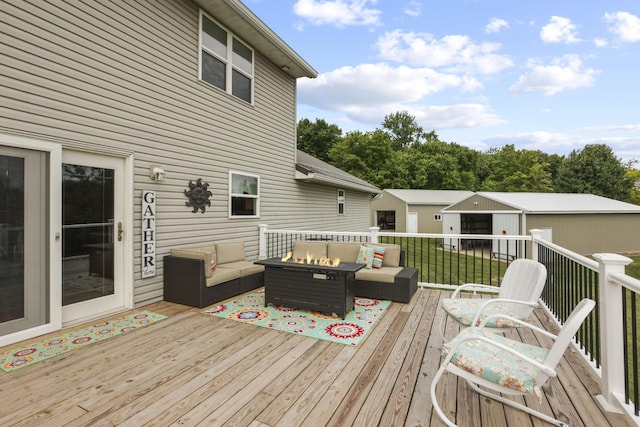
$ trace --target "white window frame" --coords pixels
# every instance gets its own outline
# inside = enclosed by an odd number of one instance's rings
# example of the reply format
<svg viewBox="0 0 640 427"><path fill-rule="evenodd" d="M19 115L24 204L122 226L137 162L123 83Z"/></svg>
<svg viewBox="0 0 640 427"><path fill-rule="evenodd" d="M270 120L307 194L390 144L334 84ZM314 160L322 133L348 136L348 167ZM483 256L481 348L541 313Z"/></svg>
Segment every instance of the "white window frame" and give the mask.
<svg viewBox="0 0 640 427"><path fill-rule="evenodd" d="M346 211L346 194L345 190L341 189L337 189L337 214L340 215L345 215ZM342 213L341 210L341 206L342 208Z"/></svg>
<svg viewBox="0 0 640 427"><path fill-rule="evenodd" d="M254 104L254 97L255 51L244 41L235 35L224 26L202 10L200 10L199 19L199 51L198 76L199 80L211 87L224 91L235 98L247 102L252 105ZM227 36L226 51L226 57L223 57L219 54L205 47L203 41L203 22L205 17L226 32ZM226 76L224 89L217 86L204 80L202 75L203 67L203 49L207 54L211 55L225 64ZM249 73L233 64L233 43L234 39L241 43L251 51L252 58L251 65L251 72ZM233 94L233 71L239 72L250 80L250 102Z"/></svg>
<svg viewBox="0 0 640 427"><path fill-rule="evenodd" d="M233 219L252 218L260 218L260 176L255 174L232 170L230 170L228 177L228 187L229 191L228 206L228 216ZM256 190L257 194L253 195L252 194L234 193L233 190L233 176L242 176L254 178L256 179L257 188ZM255 215L233 215L233 198L236 197L251 199L255 199Z"/></svg>
<svg viewBox="0 0 640 427"><path fill-rule="evenodd" d="M442 214L434 214L434 221L437 222L441 222L442 220Z"/></svg>

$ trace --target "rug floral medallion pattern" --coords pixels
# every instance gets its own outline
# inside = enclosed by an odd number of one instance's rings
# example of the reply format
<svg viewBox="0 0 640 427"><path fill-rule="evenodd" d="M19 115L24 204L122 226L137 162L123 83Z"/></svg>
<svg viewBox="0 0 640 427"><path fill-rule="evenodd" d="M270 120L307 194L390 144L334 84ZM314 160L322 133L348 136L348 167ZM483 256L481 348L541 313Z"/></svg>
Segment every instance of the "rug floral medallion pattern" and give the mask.
<svg viewBox="0 0 640 427"><path fill-rule="evenodd" d="M166 316L148 311L140 311L102 322L77 330L65 333L40 341L31 343L7 350L0 351L0 369L6 372L11 372L55 356L60 355L93 343L125 333L164 319Z"/></svg>
<svg viewBox="0 0 640 427"><path fill-rule="evenodd" d="M343 319L330 314L314 311L300 310L295 308L276 305L264 306L264 290L259 290L224 302L220 304L209 308L202 313L263 327L349 345L357 345L366 335L380 318L391 302L383 300L355 297L355 308Z"/></svg>

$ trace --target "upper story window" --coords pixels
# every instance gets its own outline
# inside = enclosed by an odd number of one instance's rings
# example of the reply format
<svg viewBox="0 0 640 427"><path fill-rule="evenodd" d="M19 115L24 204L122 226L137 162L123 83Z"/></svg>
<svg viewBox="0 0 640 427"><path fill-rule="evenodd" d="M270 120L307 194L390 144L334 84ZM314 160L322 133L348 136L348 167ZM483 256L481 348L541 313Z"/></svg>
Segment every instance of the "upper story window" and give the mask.
<svg viewBox="0 0 640 427"><path fill-rule="evenodd" d="M438 222L441 221L442 221L442 214L434 214L434 221Z"/></svg>
<svg viewBox="0 0 640 427"><path fill-rule="evenodd" d="M345 191L341 189L339 189L337 194L338 214L339 215L344 215L345 211Z"/></svg>
<svg viewBox="0 0 640 427"><path fill-rule="evenodd" d="M259 217L259 176L245 173L229 171L229 201L230 217L246 217L248 216Z"/></svg>
<svg viewBox="0 0 640 427"><path fill-rule="evenodd" d="M253 96L253 50L243 43L228 31L201 12L200 29L200 79L217 87L251 104Z"/></svg>

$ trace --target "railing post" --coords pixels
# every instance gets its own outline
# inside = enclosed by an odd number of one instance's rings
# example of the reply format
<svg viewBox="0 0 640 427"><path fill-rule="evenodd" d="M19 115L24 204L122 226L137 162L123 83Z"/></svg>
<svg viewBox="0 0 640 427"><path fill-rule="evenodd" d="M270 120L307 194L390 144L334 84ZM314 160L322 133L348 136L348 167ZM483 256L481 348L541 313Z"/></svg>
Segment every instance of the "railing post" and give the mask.
<svg viewBox="0 0 640 427"><path fill-rule="evenodd" d="M538 240L542 240L542 236L543 230L539 229L533 229L529 231L532 236L532 250L531 259L537 261L539 261L538 248L539 248L538 244Z"/></svg>
<svg viewBox="0 0 640 427"><path fill-rule="evenodd" d="M380 228L376 226L372 227L370 227L369 230L371 234L371 243L379 243L378 240L378 235Z"/></svg>
<svg viewBox="0 0 640 427"><path fill-rule="evenodd" d="M603 253L592 255L599 262L599 311L601 322L600 338L601 342L601 352L602 395L598 396L598 401L609 412L622 412L619 408L618 402L624 401L625 386L624 359L624 342L626 338L623 334L623 313L622 286L607 279L610 273L625 273L625 266L633 261L628 258L617 254Z"/></svg>
<svg viewBox="0 0 640 427"><path fill-rule="evenodd" d="M259 224L259 241L258 260L267 259L267 240L266 235L268 228L268 224Z"/></svg>

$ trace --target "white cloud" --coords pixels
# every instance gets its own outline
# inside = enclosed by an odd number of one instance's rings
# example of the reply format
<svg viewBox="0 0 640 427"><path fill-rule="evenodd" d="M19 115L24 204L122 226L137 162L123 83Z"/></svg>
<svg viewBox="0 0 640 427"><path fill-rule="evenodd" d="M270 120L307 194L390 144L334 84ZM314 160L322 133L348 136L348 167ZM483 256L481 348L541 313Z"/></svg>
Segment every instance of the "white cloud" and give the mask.
<svg viewBox="0 0 640 427"><path fill-rule="evenodd" d="M637 16L627 12L617 12L613 13L606 13L603 19L610 24L609 31L617 35L621 42L636 42L640 41L640 18Z"/></svg>
<svg viewBox="0 0 640 427"><path fill-rule="evenodd" d="M416 1L410 1L408 5L403 9L404 13L410 16L416 17L421 15L422 13L422 6L420 2Z"/></svg>
<svg viewBox="0 0 640 427"><path fill-rule="evenodd" d="M501 45L496 43L474 43L468 36L458 35L450 35L436 40L432 35L424 33L404 32L400 30L391 31L381 35L376 43L379 57L386 60L419 66L432 67L443 67L449 72L462 72L472 74L494 74L513 65L512 60L506 56L496 53L501 49Z"/></svg>
<svg viewBox="0 0 640 427"><path fill-rule="evenodd" d="M619 132L617 131L624 132L640 132L640 124L635 124L631 125L615 125L595 126L587 127L582 130L587 133L600 132Z"/></svg>
<svg viewBox="0 0 640 427"><path fill-rule="evenodd" d="M540 35L541 39L546 43L576 43L581 40L577 37L576 26L567 18L556 16L552 16L549 24L543 26Z"/></svg>
<svg viewBox="0 0 640 427"><path fill-rule="evenodd" d="M595 38L593 41L595 46L600 48L608 46L608 42L604 39L600 38Z"/></svg>
<svg viewBox="0 0 640 427"><path fill-rule="evenodd" d="M500 32L503 28L509 28L509 23L505 20L493 17L490 21L485 28L485 32L488 33L496 33Z"/></svg>
<svg viewBox="0 0 640 427"><path fill-rule="evenodd" d="M376 64L361 64L353 67L349 66L342 67L330 72L321 74L316 79L305 79L298 82L300 102L329 109L341 109L348 105L369 105L386 104L396 102L414 102L419 101L430 95L447 89L456 88L466 91L479 87L480 83L472 78L465 78L451 74L444 74L428 68L392 67L384 63Z"/></svg>
<svg viewBox="0 0 640 427"><path fill-rule="evenodd" d="M379 24L381 10L366 7L370 4L375 4L377 0L298 0L293 7L294 13L315 25L325 25L327 24L342 27L352 25L375 25Z"/></svg>
<svg viewBox="0 0 640 427"><path fill-rule="evenodd" d="M582 150L586 145L595 144L607 144L624 162L640 159L640 135L634 136L611 136L607 134L597 135L598 130L605 132L612 130L606 126L598 128L583 128L576 132L558 133L539 131L516 133L508 135L501 135L485 139L481 142L488 147L499 147L509 144L515 145L518 149L539 150L548 153L555 153L561 155L567 155L573 150ZM637 130L638 125L622 126L620 127L629 130ZM586 132L589 136L585 137Z"/></svg>
<svg viewBox="0 0 640 427"><path fill-rule="evenodd" d="M353 67L343 67L328 73L323 73L315 79L304 79L299 81L298 99L301 104L317 109L345 114L350 121L374 125L381 123L385 115L398 111L406 110L416 117L417 121L426 128L435 129L501 125L502 120L486 106L481 104L463 104L448 106L438 106L426 105L425 100L431 95L449 89L465 90L469 87L476 87L480 84L473 78L440 73L432 69L426 68L392 67L384 63L377 64L364 64Z"/></svg>
<svg viewBox="0 0 640 427"><path fill-rule="evenodd" d="M500 135L482 140L487 146L496 148L511 144L516 146L518 149L535 150L539 150L548 153L558 153L567 154L576 147L579 143L574 136L564 133L554 133L542 131L534 131L530 132L524 132L507 135Z"/></svg>
<svg viewBox="0 0 640 427"><path fill-rule="evenodd" d="M578 89L576 88L593 86L598 71L584 66L578 55L564 55L563 57L552 60L550 64L543 64L536 60L528 60L528 67L531 71L523 75L519 78L518 82L511 86L510 91L514 93L542 93L549 96L568 90Z"/></svg>
<svg viewBox="0 0 640 427"><path fill-rule="evenodd" d="M419 124L426 129L467 128L471 128L491 126L497 126L506 122L490 110L488 106L480 104L458 104L447 106L426 106L419 108L415 108L411 111Z"/></svg>

